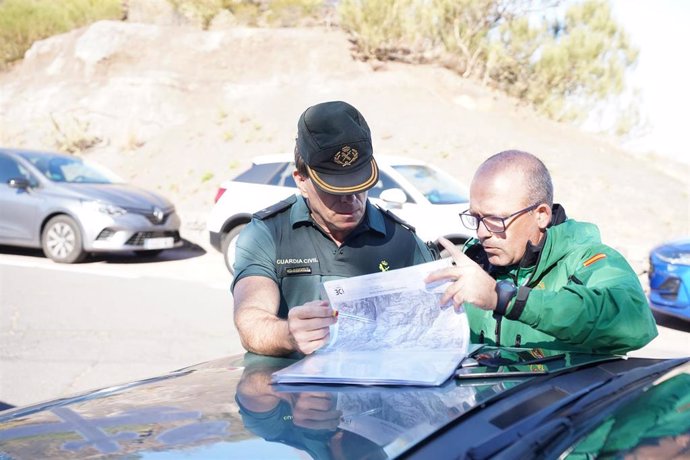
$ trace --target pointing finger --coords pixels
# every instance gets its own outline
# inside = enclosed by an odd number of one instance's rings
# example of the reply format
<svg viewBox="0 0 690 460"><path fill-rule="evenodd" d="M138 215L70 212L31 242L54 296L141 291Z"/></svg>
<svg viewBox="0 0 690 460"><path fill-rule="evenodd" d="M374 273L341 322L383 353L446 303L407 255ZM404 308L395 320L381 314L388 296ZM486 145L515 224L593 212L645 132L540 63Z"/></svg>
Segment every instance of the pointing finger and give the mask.
<svg viewBox="0 0 690 460"><path fill-rule="evenodd" d="M439 237L438 241L449 253L457 266L462 266L467 265L467 263L471 261L457 246L447 239L443 237Z"/></svg>

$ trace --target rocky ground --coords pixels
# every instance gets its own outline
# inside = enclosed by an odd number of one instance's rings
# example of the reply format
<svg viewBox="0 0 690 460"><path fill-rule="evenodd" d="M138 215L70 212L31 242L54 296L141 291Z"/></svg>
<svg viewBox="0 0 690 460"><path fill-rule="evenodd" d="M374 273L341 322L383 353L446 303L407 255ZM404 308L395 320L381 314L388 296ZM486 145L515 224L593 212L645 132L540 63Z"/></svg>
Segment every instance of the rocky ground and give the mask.
<svg viewBox="0 0 690 460"><path fill-rule="evenodd" d="M605 241L622 251L641 275L645 271L648 249L665 240L690 235L690 182L687 164L632 154L616 147L609 139L581 133L573 127L540 118L530 110L439 67L357 62L351 58L349 40L340 30L327 28L253 29L230 27L205 32L193 28L129 22L102 22L36 43L21 62L0 76L0 146L70 150L111 167L130 182L162 192L175 202L183 219L183 236L196 244L208 246L204 226L218 183L246 168L253 155L292 151L298 115L309 105L326 100L343 99L361 109L373 131L375 151L418 157L431 161L467 183L478 164L491 153L510 148L527 150L541 156L553 174L557 199L573 218L599 223Z"/></svg>

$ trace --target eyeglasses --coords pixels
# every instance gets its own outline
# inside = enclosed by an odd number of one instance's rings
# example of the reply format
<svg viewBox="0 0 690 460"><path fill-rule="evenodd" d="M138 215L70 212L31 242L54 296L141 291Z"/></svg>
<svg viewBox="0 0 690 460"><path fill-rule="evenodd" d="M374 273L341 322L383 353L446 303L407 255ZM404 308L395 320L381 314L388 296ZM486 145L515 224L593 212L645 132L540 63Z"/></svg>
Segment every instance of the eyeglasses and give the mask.
<svg viewBox="0 0 690 460"><path fill-rule="evenodd" d="M506 231L507 226L506 221L514 217L533 210L539 206L539 203L532 205L513 213L506 217L490 216L479 217L473 214L469 213L469 210L459 214L463 225L467 228L475 231L479 229L480 222L482 222L489 233L502 233Z"/></svg>

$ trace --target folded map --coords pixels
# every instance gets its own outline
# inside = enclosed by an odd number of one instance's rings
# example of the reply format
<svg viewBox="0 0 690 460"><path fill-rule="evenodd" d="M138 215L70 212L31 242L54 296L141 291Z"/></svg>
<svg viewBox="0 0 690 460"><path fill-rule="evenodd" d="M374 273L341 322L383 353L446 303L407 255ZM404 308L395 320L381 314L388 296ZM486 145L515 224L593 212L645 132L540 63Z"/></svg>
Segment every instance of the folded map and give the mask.
<svg viewBox="0 0 690 460"><path fill-rule="evenodd" d="M439 385L448 379L468 352L469 342L469 328L466 313L462 308L457 312L451 304L441 305L439 300L450 282L427 284L423 281L429 273L452 264L451 258L394 270L324 282L322 291L332 307L338 311L338 320L331 328L329 345L272 375L275 383L326 383L380 385Z"/></svg>

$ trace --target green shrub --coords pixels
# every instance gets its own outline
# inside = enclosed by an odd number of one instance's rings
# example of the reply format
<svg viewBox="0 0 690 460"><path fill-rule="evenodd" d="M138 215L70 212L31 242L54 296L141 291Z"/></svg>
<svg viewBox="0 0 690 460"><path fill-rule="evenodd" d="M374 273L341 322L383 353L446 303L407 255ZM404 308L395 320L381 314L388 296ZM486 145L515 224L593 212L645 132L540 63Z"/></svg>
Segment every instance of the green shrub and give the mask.
<svg viewBox="0 0 690 460"><path fill-rule="evenodd" d="M588 0L571 5L562 21L550 27L545 22L532 27L525 18L504 25L499 46L494 48L493 65L488 68L492 83L509 94L530 102L543 113L555 119L566 120L581 120L597 102L622 93L625 87L624 78L626 69L633 65L639 52L629 44L626 32L613 20L608 2L601 0Z"/></svg>
<svg viewBox="0 0 690 460"><path fill-rule="evenodd" d="M626 32L615 22L607 0L562 1L532 0L517 2L506 0L341 0L338 9L341 27L352 35L359 58L413 62L438 62L466 77L473 77L508 94L531 104L545 115L558 120L582 120L598 102L623 93L625 71L637 60L637 50L629 43ZM563 17L559 19L557 8L562 5L568 7Z"/></svg>
<svg viewBox="0 0 690 460"><path fill-rule="evenodd" d="M6 68L8 64L22 58L25 53L35 41L54 35L65 32L102 19L121 19L123 14L123 7L120 0L1 0L0 5L0 69Z"/></svg>
<svg viewBox="0 0 690 460"><path fill-rule="evenodd" d="M322 22L325 15L324 11L328 8L324 0L169 0L177 12L184 16L200 23L203 29L208 29L215 17L224 10L229 11L237 23L244 26L289 27L302 25L317 22Z"/></svg>
<svg viewBox="0 0 690 460"><path fill-rule="evenodd" d="M351 34L357 47L357 53L361 59L397 60L420 61L423 53L428 47L430 37L422 22L425 6L416 0L343 0L340 4L338 10L341 26Z"/></svg>
<svg viewBox="0 0 690 460"><path fill-rule="evenodd" d="M200 20L203 28L207 30L212 20L225 6L226 1L222 0L168 0L178 12L184 16L196 20Z"/></svg>
<svg viewBox="0 0 690 460"><path fill-rule="evenodd" d="M269 25L279 27L291 27L301 25L306 22L314 21L319 22L324 4L323 0L273 0L269 3L269 7L264 14L265 22Z"/></svg>

